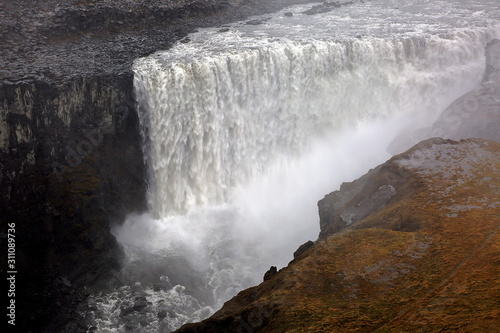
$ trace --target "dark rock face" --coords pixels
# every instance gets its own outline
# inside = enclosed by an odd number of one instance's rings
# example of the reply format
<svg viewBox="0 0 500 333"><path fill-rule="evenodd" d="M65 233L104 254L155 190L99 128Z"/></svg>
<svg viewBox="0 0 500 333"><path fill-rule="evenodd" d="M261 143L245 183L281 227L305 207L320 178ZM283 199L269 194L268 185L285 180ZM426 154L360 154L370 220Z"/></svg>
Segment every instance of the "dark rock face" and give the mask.
<svg viewBox="0 0 500 333"><path fill-rule="evenodd" d="M406 171L395 164L387 163L369 171L367 175L351 183L343 183L338 191L335 191L327 195L318 202L318 206L320 219L320 235L321 237L338 232L347 227L354 227L356 222L373 213L388 203L396 202L405 196L419 185L413 182L408 182Z"/></svg>
<svg viewBox="0 0 500 333"><path fill-rule="evenodd" d="M131 65L134 59L171 46L197 27L218 25L256 14L274 11L288 5L306 1L181 0L125 1L98 0L69 2L58 0L15 1L0 2L0 154L0 207L1 233L6 235L7 223L16 225L17 312L16 329L21 332L84 332L88 328L75 311L87 292L101 289L108 278L120 268L121 248L109 231L109 223L120 223L127 213L145 211L147 183L133 92ZM6 257L2 256L2 267L6 267Z"/></svg>
<svg viewBox="0 0 500 333"><path fill-rule="evenodd" d="M325 1L321 4L315 5L313 6L309 9L303 12L304 14L309 15L313 15L317 14L331 11L336 8L340 8L342 6L350 5L355 3L355 1L349 1L342 3L339 1L335 1L327 2L329 1Z"/></svg>
<svg viewBox="0 0 500 333"><path fill-rule="evenodd" d="M358 203L354 206L349 207L340 217L348 226L362 219L370 214L376 210L384 206L396 193L395 188L391 185L383 185L374 192L370 193Z"/></svg>
<svg viewBox="0 0 500 333"><path fill-rule="evenodd" d="M16 297L20 317L17 327L28 333L33 327L43 328L48 325L48 330L54 332L73 316L72 311L82 298L82 286L95 287L114 270L120 270L121 248L109 231L109 222L120 222L127 213L146 209L145 195L146 183L138 127L131 90L131 77L82 79L78 82L59 87L40 82L4 86L1 95L9 129L8 148L0 152L2 171L1 201L2 221L16 224L16 257L19 292ZM49 325L50 314L59 314Z"/></svg>
<svg viewBox="0 0 500 333"><path fill-rule="evenodd" d="M298 260L307 250L313 246L314 246L314 242L312 241L308 241L306 242L300 246L299 247L293 254L293 256L294 260Z"/></svg>
<svg viewBox="0 0 500 333"><path fill-rule="evenodd" d="M268 280L278 272L276 266L271 266L269 270L264 274L263 280L266 281Z"/></svg>
<svg viewBox="0 0 500 333"><path fill-rule="evenodd" d="M318 5L316 5L305 11L303 13L307 15L311 15L328 12L332 10L330 7L322 4Z"/></svg>

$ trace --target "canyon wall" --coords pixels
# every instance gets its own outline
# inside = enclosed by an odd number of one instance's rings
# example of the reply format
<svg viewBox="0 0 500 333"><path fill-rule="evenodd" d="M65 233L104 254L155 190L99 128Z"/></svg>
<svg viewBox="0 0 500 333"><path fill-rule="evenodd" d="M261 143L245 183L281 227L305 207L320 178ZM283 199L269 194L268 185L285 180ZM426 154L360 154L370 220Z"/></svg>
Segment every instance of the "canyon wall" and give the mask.
<svg viewBox="0 0 500 333"><path fill-rule="evenodd" d="M3 235L7 233L8 224L15 224L17 285L17 329L26 332L85 331L84 324L80 324L76 308L89 292L105 287L105 281L113 280L113 273L120 269L122 250L109 230L109 224L121 222L126 214L147 210L147 182L134 97L131 66L134 59L171 46L197 27L219 25L255 14L273 11L298 1L198 1L74 1L41 0L37 1L2 2L0 6L0 150L0 206ZM2 256L2 266L6 268L7 258ZM6 246L6 236L1 242Z"/></svg>

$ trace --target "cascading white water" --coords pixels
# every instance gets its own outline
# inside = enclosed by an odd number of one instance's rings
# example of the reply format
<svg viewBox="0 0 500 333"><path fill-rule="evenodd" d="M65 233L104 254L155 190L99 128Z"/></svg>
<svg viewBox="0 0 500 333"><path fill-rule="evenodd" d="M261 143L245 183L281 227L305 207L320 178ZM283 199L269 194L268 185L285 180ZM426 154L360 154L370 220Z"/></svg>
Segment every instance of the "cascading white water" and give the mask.
<svg viewBox="0 0 500 333"><path fill-rule="evenodd" d="M340 41L316 41L298 42L293 40L259 41L258 45L244 45L236 50L231 49L178 59L162 53L136 61L135 67L135 87L141 108L142 123L149 135L148 163L151 167L151 205L157 218L185 212L194 207L204 207L226 201L231 189L261 175L271 167L277 167L288 158L300 154L311 139L339 127L390 115L399 112L422 113L440 110L449 97L462 89L463 82L476 82L481 71L485 36L477 31L462 31L453 35L382 38L370 37ZM441 59L444 50L449 58ZM192 45L184 46L186 54Z"/></svg>
<svg viewBox="0 0 500 333"><path fill-rule="evenodd" d="M282 11L257 27L235 22L225 33L215 29L205 29L190 36L190 42L136 61L134 65L134 82L147 162L150 172L150 214L129 217L114 233L123 244L129 259L121 278L126 285L103 296L91 298L93 323L99 332L155 332L169 332L188 320L199 320L209 315L242 288L258 283L269 265L285 265L301 242L316 238L319 229L315 202L344 181L349 181L389 158L384 148L398 132L427 125L454 99L479 83L484 69L484 46L490 39L500 37L500 4L494 0L456 1L379 0L368 3L359 3L330 12L312 16L301 14L307 7L291 7L294 17L285 17ZM134 306L144 298L147 303Z"/></svg>
<svg viewBox="0 0 500 333"><path fill-rule="evenodd" d="M483 30L463 29L440 35L412 34L378 37L370 36L357 38L348 36L341 40L300 40L267 36L257 38L244 36L239 32L227 33L199 43L180 44L174 52L161 52L149 57L137 60L135 64L135 86L143 128L148 134L146 138L148 163L151 168L151 206L157 218L187 212L191 208L226 202L232 188L258 176L281 160L300 153L311 138L341 126L400 112L417 113L440 110L449 97L463 89L462 82L476 82L483 64L482 58L486 36ZM224 47L228 40L238 41L237 49Z"/></svg>

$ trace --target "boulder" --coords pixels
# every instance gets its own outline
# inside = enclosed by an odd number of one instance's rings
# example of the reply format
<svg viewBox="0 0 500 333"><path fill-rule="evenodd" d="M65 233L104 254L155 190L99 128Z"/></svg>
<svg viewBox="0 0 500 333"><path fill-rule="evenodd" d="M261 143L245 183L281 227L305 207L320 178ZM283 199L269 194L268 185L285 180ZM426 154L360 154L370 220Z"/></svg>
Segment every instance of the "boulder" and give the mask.
<svg viewBox="0 0 500 333"><path fill-rule="evenodd" d="M308 241L306 242L300 246L299 247L293 254L293 256L294 260L298 260L305 252L315 244L313 241Z"/></svg>
<svg viewBox="0 0 500 333"><path fill-rule="evenodd" d="M264 274L263 280L266 281L268 280L278 272L276 266L271 266L269 270Z"/></svg>

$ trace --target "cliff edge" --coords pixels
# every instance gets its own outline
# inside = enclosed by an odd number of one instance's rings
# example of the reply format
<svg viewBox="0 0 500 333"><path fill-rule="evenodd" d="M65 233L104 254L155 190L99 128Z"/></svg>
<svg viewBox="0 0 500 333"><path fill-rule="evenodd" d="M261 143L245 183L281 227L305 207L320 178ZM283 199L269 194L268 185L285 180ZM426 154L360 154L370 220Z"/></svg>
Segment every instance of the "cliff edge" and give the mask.
<svg viewBox="0 0 500 333"><path fill-rule="evenodd" d="M493 332L500 324L498 301L500 297L500 195L499 189L500 143L480 139L456 141L434 138L422 142L405 152L392 158L353 182L343 184L340 189L327 195L318 204L321 221L321 237L287 266L259 285L241 292L210 318L198 324L186 324L177 333L198 332L361 332L442 331Z"/></svg>
<svg viewBox="0 0 500 333"><path fill-rule="evenodd" d="M275 11L287 5L308 0L293 0L88 0L76 1L54 0L0 1L0 163L0 244L7 250L8 234L15 235L15 261L9 269L6 255L0 260L3 272L17 270L15 285L16 326L8 327L20 332L84 332L88 329L75 309L88 294L103 287L121 267L122 249L110 232L109 224L122 222L127 213L146 211L147 180L133 90L133 77L131 66L135 58L168 48L198 27L216 26L254 15ZM4 306L8 307L10 299L4 298Z"/></svg>
<svg viewBox="0 0 500 333"><path fill-rule="evenodd" d="M395 140L388 150L400 153L353 182L345 183L318 202L320 233L318 240L301 245L288 266L278 271L273 267L266 274L262 284L239 293L211 317L200 323L185 324L176 333L267 332L428 332L495 332L500 325L499 299L500 295L500 180L499 95L500 41L494 39L486 46L486 68L481 86L452 102L431 127Z"/></svg>

